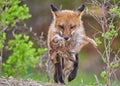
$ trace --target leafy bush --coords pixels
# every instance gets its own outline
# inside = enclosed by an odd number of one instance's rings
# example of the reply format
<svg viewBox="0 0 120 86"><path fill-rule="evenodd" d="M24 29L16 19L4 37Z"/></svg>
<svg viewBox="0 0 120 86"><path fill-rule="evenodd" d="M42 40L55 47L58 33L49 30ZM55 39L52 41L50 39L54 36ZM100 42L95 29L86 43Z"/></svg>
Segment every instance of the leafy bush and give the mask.
<svg viewBox="0 0 120 86"><path fill-rule="evenodd" d="M15 26L17 21L22 21L31 17L31 15L29 13L29 9L26 4L21 4L21 1L23 0L0 0L0 48L1 58L2 56L2 52L3 54L2 49L4 47L4 43L7 37L6 38L6 33L10 28Z"/></svg>
<svg viewBox="0 0 120 86"><path fill-rule="evenodd" d="M0 13L1 11L0 16L0 26L5 27L9 25L14 26L16 25L16 20L22 20L30 18L32 16L29 14L29 10L27 6L25 5L27 4L20 5L21 1L22 0L1 0L0 3Z"/></svg>
<svg viewBox="0 0 120 86"><path fill-rule="evenodd" d="M39 49L33 48L33 42L29 40L29 36L24 35L20 34L16 34L15 36L14 34L15 39L10 40L8 43L7 49L11 51L12 51L12 53L8 58L5 64L4 62L3 65L4 74L8 76L17 76L18 74L22 74L27 73L31 71L31 69L35 67L39 60L39 56L44 53L45 50L46 52L46 47L45 49L37 48Z"/></svg>
<svg viewBox="0 0 120 86"><path fill-rule="evenodd" d="M113 47L112 46L113 43L115 38L118 37L119 26L116 21L116 20L118 21L120 17L120 10L118 6L118 3L115 2L115 0L108 0L110 1L105 0L103 1L105 2L98 2L100 1L96 2L98 1L95 2L100 4L100 5L92 3L96 6L102 6L104 6L100 8L102 9L104 14L101 16L96 16L93 14L92 16L94 17L101 27L101 30L98 30L97 35L96 33L96 37L97 37L99 38L95 38L96 43L101 44L102 44L103 48L103 50L99 48L96 48L103 61L106 65L105 69L103 69L105 70L101 72L101 76L104 80L105 78L106 84L105 82L106 86L110 86L112 85L111 80L112 82L112 78L115 74L116 70L120 65L119 48L118 51L114 51ZM109 10L107 11L106 12L106 7L109 6ZM114 1L114 4L110 2L111 1ZM109 5L106 4L110 3L109 4Z"/></svg>
<svg viewBox="0 0 120 86"><path fill-rule="evenodd" d="M6 38L6 33L4 33L0 32L0 50L4 47L3 44Z"/></svg>
<svg viewBox="0 0 120 86"><path fill-rule="evenodd" d="M36 63L38 59L38 54L40 54L39 51L40 53L39 49L36 49L31 46L33 46L33 42L31 41L29 41L29 37L24 35L25 36L23 36L19 34L20 35L14 35L15 39L9 41L7 48L7 50L9 50L13 52L11 56L10 55L6 63L3 64L3 68L5 72L8 76L13 74L17 72L18 72L18 75L22 70L22 72L26 72L26 68L32 67L35 66ZM4 42L8 43L5 41L7 37L6 36L6 32L12 27L16 26L16 23L20 21L22 21L31 17L31 15L29 13L29 9L26 4L20 3L23 1L21 0L0 0L0 48L1 58L3 54L4 53L2 49L5 47L4 44ZM36 59L34 58L35 56L36 58ZM1 62L0 65L1 67ZM20 69L21 71L19 71Z"/></svg>

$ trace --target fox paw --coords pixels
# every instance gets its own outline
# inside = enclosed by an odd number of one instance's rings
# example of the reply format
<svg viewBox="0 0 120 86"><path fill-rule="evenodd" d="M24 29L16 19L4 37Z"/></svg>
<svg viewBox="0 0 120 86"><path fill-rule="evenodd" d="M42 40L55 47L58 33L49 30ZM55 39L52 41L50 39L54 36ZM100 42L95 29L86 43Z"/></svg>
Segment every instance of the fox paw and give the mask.
<svg viewBox="0 0 120 86"><path fill-rule="evenodd" d="M90 39L90 40L93 45L93 46L97 47L98 46L96 42L92 39Z"/></svg>
<svg viewBox="0 0 120 86"><path fill-rule="evenodd" d="M98 46L96 42L93 40L93 44L96 48Z"/></svg>

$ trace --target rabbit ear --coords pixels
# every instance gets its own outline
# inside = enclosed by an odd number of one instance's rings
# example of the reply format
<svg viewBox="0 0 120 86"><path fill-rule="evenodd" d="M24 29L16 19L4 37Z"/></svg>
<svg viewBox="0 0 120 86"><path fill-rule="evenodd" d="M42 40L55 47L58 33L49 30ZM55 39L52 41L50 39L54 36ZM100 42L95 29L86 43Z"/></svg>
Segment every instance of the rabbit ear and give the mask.
<svg viewBox="0 0 120 86"><path fill-rule="evenodd" d="M78 7L77 11L81 12L85 9L85 5L81 5L83 6Z"/></svg>
<svg viewBox="0 0 120 86"><path fill-rule="evenodd" d="M51 7L51 11L55 12L59 10L57 7L52 4L49 6Z"/></svg>

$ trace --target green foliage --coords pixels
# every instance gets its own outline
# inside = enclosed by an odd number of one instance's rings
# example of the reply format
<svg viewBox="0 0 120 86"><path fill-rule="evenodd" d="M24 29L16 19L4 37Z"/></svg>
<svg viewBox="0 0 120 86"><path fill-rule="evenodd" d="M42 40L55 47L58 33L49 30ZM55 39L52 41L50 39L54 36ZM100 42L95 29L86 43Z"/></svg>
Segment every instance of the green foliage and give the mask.
<svg viewBox="0 0 120 86"><path fill-rule="evenodd" d="M107 75L106 71L102 71L101 73L101 77L105 79L106 77L106 73Z"/></svg>
<svg viewBox="0 0 120 86"><path fill-rule="evenodd" d="M113 25L111 25L109 26L110 30L105 33L102 33L102 37L106 38L107 39L112 39L113 37L117 37L118 36L118 32L115 30L115 26Z"/></svg>
<svg viewBox="0 0 120 86"><path fill-rule="evenodd" d="M101 57L104 63L108 62L106 61L106 57Z"/></svg>
<svg viewBox="0 0 120 86"><path fill-rule="evenodd" d="M3 48L5 39L6 39L6 35L5 30L9 28L7 27L11 28L9 27L14 27L15 26L17 21L15 20L22 20L30 18L31 16L29 13L29 9L26 4L20 5L21 1L22 0L0 0L0 50Z"/></svg>
<svg viewBox="0 0 120 86"><path fill-rule="evenodd" d="M113 63L111 61L110 66L112 68L118 68L120 66L119 62Z"/></svg>
<svg viewBox="0 0 120 86"><path fill-rule="evenodd" d="M25 5L27 4L20 5L21 1L22 0L1 0L0 3L0 26L5 27L9 25L13 26L12 27L16 25L16 21L14 20L22 20L30 18L32 16L29 14L29 10L27 6Z"/></svg>
<svg viewBox="0 0 120 86"><path fill-rule="evenodd" d="M46 74L46 72L43 72L35 71L33 72L32 72L28 74L22 74L21 78L22 77L24 79L28 79L29 78L36 81L47 82L48 82Z"/></svg>
<svg viewBox="0 0 120 86"><path fill-rule="evenodd" d="M0 32L0 50L5 46L3 44L6 38L6 33L4 33Z"/></svg>
<svg viewBox="0 0 120 86"><path fill-rule="evenodd" d="M9 41L8 44L7 49L11 51L12 51L12 53L7 60L6 63L3 63L3 67L5 75L9 76L14 75L14 76L16 75L17 77L17 74L26 73L30 72L32 68L34 68L39 61L39 56L45 52L47 50L45 49L37 48L39 49L33 48L33 42L29 40L29 36L19 34L15 34L17 35L14 35L15 39Z"/></svg>
<svg viewBox="0 0 120 86"><path fill-rule="evenodd" d="M109 1L113 4L115 4L119 5L120 1L118 0L111 0Z"/></svg>
<svg viewBox="0 0 120 86"><path fill-rule="evenodd" d="M97 85L93 85L96 81L92 73L87 73L84 71L79 70L79 71L76 77L72 82L66 83L67 86L93 86L91 85L95 86Z"/></svg>
<svg viewBox="0 0 120 86"><path fill-rule="evenodd" d="M120 9L117 7L115 7L111 9L110 10L111 13L116 13L119 18L120 16Z"/></svg>
<svg viewBox="0 0 120 86"><path fill-rule="evenodd" d="M119 18L120 18L120 9L117 7L113 7L115 8L111 8L109 13L111 14L110 18L114 19L110 21L111 23L109 24L108 22L107 26L106 24L107 28L106 27L102 28L106 30L103 30L101 35L101 39L103 39L103 44L105 49L103 53L101 53L101 55L103 62L107 64L106 69L107 70L102 71L101 76L103 78L106 80L106 85L108 86L112 85L111 84L112 71L113 71L117 68L119 67L119 61L115 60L117 61L112 60L114 61L110 61L110 59L112 51L111 45L112 41L111 39L112 39L118 36L118 30L117 26L113 25L116 23L114 21L116 17ZM106 20L103 21L104 22L105 22L110 20L107 20L108 18L106 17ZM97 41L99 41L98 39ZM114 58L116 58L115 56Z"/></svg>
<svg viewBox="0 0 120 86"><path fill-rule="evenodd" d="M97 44L102 44L102 43L99 38L96 38L94 39Z"/></svg>

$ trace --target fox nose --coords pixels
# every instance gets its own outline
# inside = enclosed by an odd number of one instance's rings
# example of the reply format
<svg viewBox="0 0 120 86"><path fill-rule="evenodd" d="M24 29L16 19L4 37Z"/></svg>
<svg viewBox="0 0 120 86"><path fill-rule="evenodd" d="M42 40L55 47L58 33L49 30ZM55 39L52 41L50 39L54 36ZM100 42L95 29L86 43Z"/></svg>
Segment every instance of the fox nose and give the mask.
<svg viewBox="0 0 120 86"><path fill-rule="evenodd" d="M65 40L68 40L70 38L68 37L64 37Z"/></svg>

